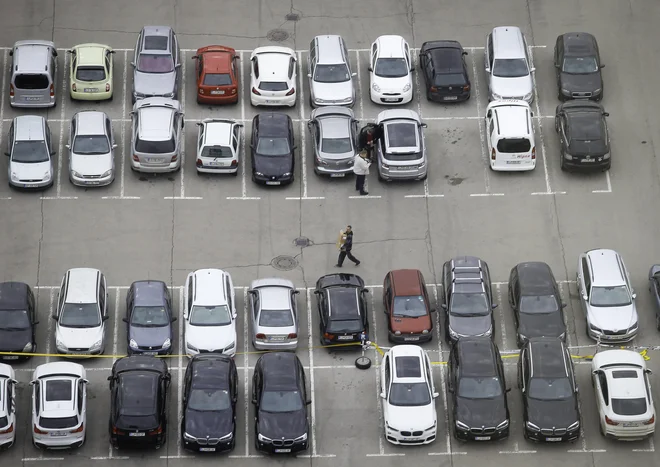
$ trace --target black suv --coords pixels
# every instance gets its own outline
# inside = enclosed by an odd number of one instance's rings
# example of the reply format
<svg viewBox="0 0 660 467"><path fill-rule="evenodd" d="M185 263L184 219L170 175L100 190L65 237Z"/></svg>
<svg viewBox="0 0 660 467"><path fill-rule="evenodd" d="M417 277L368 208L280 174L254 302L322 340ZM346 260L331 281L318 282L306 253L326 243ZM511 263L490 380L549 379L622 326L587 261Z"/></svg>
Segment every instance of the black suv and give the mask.
<svg viewBox="0 0 660 467"><path fill-rule="evenodd" d="M448 390L451 394L454 434L457 439L465 441L486 441L503 439L509 436L510 419L506 393L510 391L506 386L503 365L498 348L489 337L465 337L458 340L453 346L450 352Z"/></svg>
<svg viewBox="0 0 660 467"><path fill-rule="evenodd" d="M599 103L581 100L583 101L572 101L559 105L556 110L555 123L555 129L559 135L560 141L560 166L562 170L570 170L605 171L610 169L611 165L610 143L606 119L609 115Z"/></svg>
<svg viewBox="0 0 660 467"><path fill-rule="evenodd" d="M556 281L551 269L545 262L526 262L516 265L510 272L508 291L509 304L513 311L517 332L517 343L520 347L528 338L541 337L550 337L566 339L566 328L564 320L563 308L566 306L562 301Z"/></svg>
<svg viewBox="0 0 660 467"><path fill-rule="evenodd" d="M572 32L557 37L554 53L554 63L556 71L559 101L563 101L571 99L584 99L601 100L603 96L603 83L601 69L605 66L601 63L598 44L594 36L588 33Z"/></svg>
<svg viewBox="0 0 660 467"><path fill-rule="evenodd" d="M108 377L111 394L111 402L109 426L109 431L111 443L115 448L124 447L152 446L158 449L165 443L167 430L167 394L171 377L164 359L146 356L131 356L121 358L114 363L111 376Z"/></svg>
<svg viewBox="0 0 660 467"><path fill-rule="evenodd" d="M464 336L484 336L493 337L494 331L494 323L493 310L497 305L493 303L493 299L490 275L487 263L476 257L465 256L455 258L444 263L443 270L443 285L441 306L444 311L445 323L445 336L448 342L453 342Z"/></svg>
<svg viewBox="0 0 660 467"><path fill-rule="evenodd" d="M308 446L309 428L307 406L312 402L307 398L306 381L303 365L294 353L286 352L274 352L265 354L258 360L255 366L252 385L252 402L255 406L255 445L257 450L264 452L276 454L291 454L306 450Z"/></svg>
<svg viewBox="0 0 660 467"><path fill-rule="evenodd" d="M444 102L467 101L470 97L471 84L464 57L468 54L458 41L447 40L443 41L429 41L422 44L419 56L420 69L424 79L426 91L426 96L429 101Z"/></svg>
<svg viewBox="0 0 660 467"><path fill-rule="evenodd" d="M0 352L27 353L33 353L36 349L36 343L35 334L37 321L36 316L35 298L29 285L21 282L2 282L0 286ZM0 354L0 360L11 360L28 359L28 356Z"/></svg>
<svg viewBox="0 0 660 467"><path fill-rule="evenodd" d="M181 432L183 447L188 450L202 452L215 452L230 451L235 447L236 435L236 412L238 375L234 359L226 355L210 353L195 355L187 366L184 379L183 408L183 417L181 423Z"/></svg>
<svg viewBox="0 0 660 467"><path fill-rule="evenodd" d="M369 329L367 303L364 296L368 292L361 277L353 274L329 274L318 279L315 292L320 316L320 339L322 345L327 345L341 343L361 342L361 334L365 333L368 337Z"/></svg>
<svg viewBox="0 0 660 467"><path fill-rule="evenodd" d="M580 437L580 410L577 385L571 355L562 340L550 338L533 338L526 342L521 350L518 366L518 384L521 390L523 399L524 435L527 440L548 442L574 441Z"/></svg>

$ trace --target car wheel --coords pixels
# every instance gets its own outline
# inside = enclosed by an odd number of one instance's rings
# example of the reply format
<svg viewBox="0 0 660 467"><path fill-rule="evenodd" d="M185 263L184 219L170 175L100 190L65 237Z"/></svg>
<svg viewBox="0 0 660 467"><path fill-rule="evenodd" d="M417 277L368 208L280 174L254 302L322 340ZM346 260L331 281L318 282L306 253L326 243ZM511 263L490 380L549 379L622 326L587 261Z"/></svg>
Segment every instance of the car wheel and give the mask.
<svg viewBox="0 0 660 467"><path fill-rule="evenodd" d="M361 370L366 370L370 368L372 364L372 363L371 359L365 356L359 356L355 361L355 367Z"/></svg>
<svg viewBox="0 0 660 467"><path fill-rule="evenodd" d="M603 171L601 172L605 172L609 170L610 170L611 166L611 162L601 170Z"/></svg>
<svg viewBox="0 0 660 467"><path fill-rule="evenodd" d="M603 427L602 422L599 421L599 426L600 432L603 437L607 437L606 433Z"/></svg>
<svg viewBox="0 0 660 467"><path fill-rule="evenodd" d="M312 96L310 95L308 99L309 104L312 109L314 109L314 105Z"/></svg>
<svg viewBox="0 0 660 467"><path fill-rule="evenodd" d="M566 171L567 169L565 163L565 159L563 153L560 152L560 168L562 171Z"/></svg>
<svg viewBox="0 0 660 467"><path fill-rule="evenodd" d="M233 175L231 176L237 177L239 171L238 170L230 175Z"/></svg>

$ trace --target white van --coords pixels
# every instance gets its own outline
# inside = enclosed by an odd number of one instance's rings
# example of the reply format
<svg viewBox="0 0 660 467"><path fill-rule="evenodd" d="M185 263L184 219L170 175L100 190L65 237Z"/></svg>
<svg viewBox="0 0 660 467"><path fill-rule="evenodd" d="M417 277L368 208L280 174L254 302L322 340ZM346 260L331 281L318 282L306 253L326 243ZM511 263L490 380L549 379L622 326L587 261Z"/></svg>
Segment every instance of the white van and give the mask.
<svg viewBox="0 0 660 467"><path fill-rule="evenodd" d="M528 103L522 100L501 100L492 102L488 105L485 120L486 138L491 169L495 171L529 171L534 169L536 165L536 151L532 119L533 114Z"/></svg>

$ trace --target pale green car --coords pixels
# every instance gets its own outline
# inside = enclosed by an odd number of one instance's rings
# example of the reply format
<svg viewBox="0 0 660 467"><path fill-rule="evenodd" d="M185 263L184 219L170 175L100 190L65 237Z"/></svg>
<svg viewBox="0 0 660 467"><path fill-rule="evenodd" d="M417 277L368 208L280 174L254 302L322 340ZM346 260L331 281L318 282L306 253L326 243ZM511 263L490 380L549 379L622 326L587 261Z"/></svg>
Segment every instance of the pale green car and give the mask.
<svg viewBox="0 0 660 467"><path fill-rule="evenodd" d="M96 101L113 99L113 56L114 52L110 46L93 43L79 44L68 51L70 55L69 85L70 95L73 100L91 100Z"/></svg>

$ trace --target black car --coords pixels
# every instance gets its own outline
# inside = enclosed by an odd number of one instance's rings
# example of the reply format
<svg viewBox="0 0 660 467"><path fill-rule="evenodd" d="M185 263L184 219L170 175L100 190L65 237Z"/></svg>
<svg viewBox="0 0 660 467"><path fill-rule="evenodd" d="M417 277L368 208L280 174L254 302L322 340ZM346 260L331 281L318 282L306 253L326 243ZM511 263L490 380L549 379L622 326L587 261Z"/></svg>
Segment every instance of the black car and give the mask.
<svg viewBox="0 0 660 467"><path fill-rule="evenodd" d="M652 295L655 308L655 317L656 329L660 332L660 264L655 264L650 268L648 277L649 283L649 290Z"/></svg>
<svg viewBox="0 0 660 467"><path fill-rule="evenodd" d="M167 355L172 353L173 332L172 323L178 319L173 316L170 291L163 281L135 281L129 288L126 301L126 317L122 319L127 325L128 354L157 355Z"/></svg>
<svg viewBox="0 0 660 467"><path fill-rule="evenodd" d="M107 378L110 382L111 401L109 427L109 431L111 443L115 448L124 447L154 447L158 449L165 443L167 434L167 394L171 379L165 359L146 356L137 355L118 359L113 365L112 374Z"/></svg>
<svg viewBox="0 0 660 467"><path fill-rule="evenodd" d="M537 337L550 337L559 338L565 341L566 337L566 328L564 318L563 309L566 305L562 302L557 283L550 267L544 262L525 262L517 265L511 270L509 279L508 294L509 303L514 313L514 321L516 325L518 346L522 345L527 339Z"/></svg>
<svg viewBox="0 0 660 467"><path fill-rule="evenodd" d="M31 353L36 352L36 342L35 335L37 322L36 317L35 298L29 285L21 282L2 282L0 286L0 352ZM0 355L0 360L17 360L30 358L29 356L11 355Z"/></svg>
<svg viewBox="0 0 660 467"><path fill-rule="evenodd" d="M458 340L453 346L450 352L448 389L451 394L454 434L457 439L465 441L486 441L503 439L509 436L510 419L506 394L510 389L506 387L503 365L499 351L492 339L485 337L465 337Z"/></svg>
<svg viewBox="0 0 660 467"><path fill-rule="evenodd" d="M200 452L215 452L230 451L235 447L236 435L236 411L238 374L234 360L226 355L210 353L195 355L187 366L184 380L183 407L183 417L181 423L182 442L185 449Z"/></svg>
<svg viewBox="0 0 660 467"><path fill-rule="evenodd" d="M608 171L611 166L611 149L606 119L609 115L599 103L575 100L561 104L556 108L555 128L559 135L560 141L560 155L561 159L560 166L562 170Z"/></svg>
<svg viewBox="0 0 660 467"><path fill-rule="evenodd" d="M427 100L437 102L467 101L470 97L471 85L464 57L468 54L457 41L429 41L422 44L419 57L420 70L424 77Z"/></svg>
<svg viewBox="0 0 660 467"><path fill-rule="evenodd" d="M283 113L262 113L254 117L252 124L251 148L252 178L253 182L268 185L279 185L291 183L294 179L295 156L294 152L296 148L294 139L293 124L291 118Z"/></svg>
<svg viewBox="0 0 660 467"><path fill-rule="evenodd" d="M487 263L476 257L464 256L455 258L443 264L443 282L441 306L444 312L445 328L445 337L448 342L454 342L463 336L487 336L492 338L494 334L494 321L493 310L497 305L493 303L491 280Z"/></svg>
<svg viewBox="0 0 660 467"><path fill-rule="evenodd" d="M533 338L526 342L521 350L518 365L518 384L523 396L524 438L536 441L551 442L574 441L580 436L580 421L581 417L578 396L578 390L571 356L563 341L553 338Z"/></svg>
<svg viewBox="0 0 660 467"><path fill-rule="evenodd" d="M258 360L255 366L252 384L252 402L255 406L255 446L258 451L276 454L290 454L305 451L308 447L309 428L307 406L312 402L307 398L306 381L303 367L297 356L290 352L275 352L265 354Z"/></svg>
<svg viewBox="0 0 660 467"><path fill-rule="evenodd" d="M364 295L369 292L360 276L352 274L329 274L318 279L315 291L320 319L320 340L322 345L361 342L361 334L365 333L368 337L369 329L367 304Z"/></svg>
<svg viewBox="0 0 660 467"><path fill-rule="evenodd" d="M554 53L554 63L556 71L559 101L563 101L571 99L582 99L601 100L603 96L603 83L601 70L604 66L601 62L598 45L594 36L587 33L574 32L561 35L557 37Z"/></svg>

